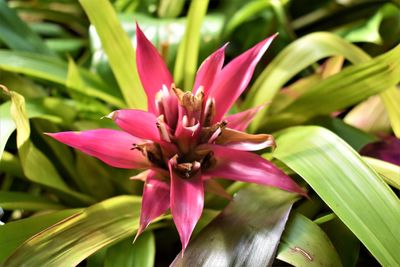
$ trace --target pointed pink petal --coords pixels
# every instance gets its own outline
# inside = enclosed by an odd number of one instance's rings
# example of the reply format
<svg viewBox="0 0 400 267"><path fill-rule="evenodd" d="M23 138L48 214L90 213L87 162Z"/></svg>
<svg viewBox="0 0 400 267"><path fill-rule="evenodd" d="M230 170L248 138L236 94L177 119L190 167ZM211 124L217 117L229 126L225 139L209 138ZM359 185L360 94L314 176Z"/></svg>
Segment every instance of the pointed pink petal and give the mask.
<svg viewBox="0 0 400 267"><path fill-rule="evenodd" d="M218 75L210 91L208 98L214 98L216 105L216 114L213 122L218 122L230 108L236 100L246 88L252 77L256 65L263 55L276 35L274 35L262 41L234 59L226 66L222 70Z"/></svg>
<svg viewBox="0 0 400 267"><path fill-rule="evenodd" d="M151 43L146 37L139 27L140 26L136 25L136 38L137 42L136 53L136 62L140 79L145 90L148 98L148 111L156 114L155 99L156 93L162 89L162 85L166 85L168 89L173 82L172 76L169 71L162 58L155 47Z"/></svg>
<svg viewBox="0 0 400 267"><path fill-rule="evenodd" d="M143 140L122 131L107 129L97 129L95 130L90 130L78 132L70 132L48 133L48 135L61 142L77 149L87 154L95 157L114 167L134 169L135 168L146 168L150 166L149 163L142 153L137 150L131 150L133 143L143 143Z"/></svg>
<svg viewBox="0 0 400 267"><path fill-rule="evenodd" d="M260 156L254 153L245 152L223 147L218 145L204 145L202 149L207 149L213 151L216 162L215 166L204 172L205 175L223 177L229 179L260 184L264 185L277 187L287 191L295 192L304 195L305 193L292 179L279 169L272 163L266 160Z"/></svg>
<svg viewBox="0 0 400 267"><path fill-rule="evenodd" d="M207 58L204 61L201 65L197 73L193 89L193 94L195 94L201 85L203 86L205 95L207 95L217 75L221 70L224 60L224 54L225 48L227 44L222 47L216 51Z"/></svg>
<svg viewBox="0 0 400 267"><path fill-rule="evenodd" d="M256 115L261 110L266 106L264 104L257 107L245 110L245 111L228 116L223 119L227 121L228 122L227 127L240 131L244 131L248 126Z"/></svg>
<svg viewBox="0 0 400 267"><path fill-rule="evenodd" d="M173 158L169 162L171 185L170 197L171 203L171 211L173 219L178 231L182 245L182 254L187 246L194 228L200 217L201 216L204 204L204 192L203 183L200 170L193 176L187 179L182 178L176 174L173 169L177 159Z"/></svg>
<svg viewBox="0 0 400 267"><path fill-rule="evenodd" d="M143 193L141 213L140 218L140 226L136 236L140 235L149 224L155 219L164 213L169 209L170 201L170 189L169 184L162 180L162 178L154 171L150 170L147 177L144 187Z"/></svg>
<svg viewBox="0 0 400 267"><path fill-rule="evenodd" d="M129 133L134 136L156 142L160 142L160 135L156 125L157 125L157 117L152 113L140 110L128 109L121 110L117 110L109 114L107 117L115 121L116 124L124 131Z"/></svg>

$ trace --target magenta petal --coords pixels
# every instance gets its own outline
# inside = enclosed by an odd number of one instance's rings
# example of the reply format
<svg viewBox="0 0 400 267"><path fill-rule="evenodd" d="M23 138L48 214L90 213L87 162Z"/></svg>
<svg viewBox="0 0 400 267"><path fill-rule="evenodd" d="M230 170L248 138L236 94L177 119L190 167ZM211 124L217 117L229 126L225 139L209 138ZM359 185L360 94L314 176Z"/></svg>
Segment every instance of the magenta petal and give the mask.
<svg viewBox="0 0 400 267"><path fill-rule="evenodd" d="M287 191L295 192L304 195L305 193L291 178L273 164L256 154L232 149L216 145L203 145L204 149L213 151L216 162L215 166L203 173L206 175L223 177L229 179L260 184L264 185L277 187Z"/></svg>
<svg viewBox="0 0 400 267"><path fill-rule="evenodd" d="M219 49L212 54L206 59L204 61L201 65L197 73L193 89L193 94L196 93L200 86L203 86L205 95L207 95L217 75L221 70L224 60L224 53L226 45L225 45Z"/></svg>
<svg viewBox="0 0 400 267"><path fill-rule="evenodd" d="M170 189L169 185L164 181L160 179L163 177L157 177L159 176L155 171L150 170L147 177L144 187L143 193L141 213L140 218L140 225L137 236L156 218L163 214L169 209L170 203Z"/></svg>
<svg viewBox="0 0 400 267"><path fill-rule="evenodd" d="M156 142L160 142L160 135L156 125L157 125L157 117L152 113L144 111L131 109L126 109L122 110L118 110L111 113L106 117L113 119L118 126L123 130L129 133L134 136L145 139L151 140Z"/></svg>
<svg viewBox="0 0 400 267"><path fill-rule="evenodd" d="M254 108L248 109L242 112L231 115L224 118L224 120L228 122L228 127L232 129L240 131L244 131L248 126L256 115L261 110L265 107L265 105L261 105L259 106Z"/></svg>
<svg viewBox="0 0 400 267"><path fill-rule="evenodd" d="M114 167L125 168L146 168L150 166L149 163L142 153L137 150L131 150L133 143L143 143L143 140L122 131L107 129L97 129L95 130L90 130L78 132L70 132L48 133L48 135L61 142L77 149L87 154L95 157Z"/></svg>
<svg viewBox="0 0 400 267"><path fill-rule="evenodd" d="M246 88L252 77L256 65L263 55L276 35L274 35L262 41L231 61L228 65L223 68L216 79L210 91L209 98L214 98L216 105L216 114L213 122L221 121L220 120Z"/></svg>
<svg viewBox="0 0 400 267"><path fill-rule="evenodd" d="M202 213L204 202L204 192L203 183L200 170L193 176L187 179L183 179L174 172L173 167L176 163L176 159L172 158L169 162L171 185L170 197L171 203L171 211L173 219L178 231L182 245L182 254L187 246L194 228Z"/></svg>
<svg viewBox="0 0 400 267"><path fill-rule="evenodd" d="M164 84L168 89L173 82L172 77L168 69L158 51L146 37L139 27L140 26L136 25L136 38L137 42L136 53L136 62L138 70L139 75L143 86L146 92L148 99L148 111L156 114L155 100L156 93L161 90Z"/></svg>

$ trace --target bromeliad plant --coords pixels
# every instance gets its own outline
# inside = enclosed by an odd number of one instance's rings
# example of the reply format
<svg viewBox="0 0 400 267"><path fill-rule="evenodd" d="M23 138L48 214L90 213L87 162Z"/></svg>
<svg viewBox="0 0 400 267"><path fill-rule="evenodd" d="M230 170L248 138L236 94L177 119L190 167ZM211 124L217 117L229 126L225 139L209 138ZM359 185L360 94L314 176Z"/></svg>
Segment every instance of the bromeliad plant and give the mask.
<svg viewBox="0 0 400 267"><path fill-rule="evenodd" d="M399 6L383 1L349 1L345 5L332 1L310 3L306 0L270 1L237 1L179 0L140 1L122 0L40 0L34 1L0 0L0 210L5 209L0 224L0 266L8 266L177 266L269 266L289 264L296 266L400 266L400 230L399 173L397 144L400 137L400 93L398 86L400 79L400 28L390 27L400 23ZM279 38L260 39L279 31ZM143 30L134 27L136 19ZM273 39L272 47L261 60ZM220 47L228 39L232 44ZM169 71L174 66L173 79Z"/></svg>
<svg viewBox="0 0 400 267"><path fill-rule="evenodd" d="M136 32L137 40L136 58L139 75L148 98L148 112L132 109L117 110L108 115L122 130L101 129L78 132L64 132L49 134L53 138L101 160L114 167L150 169L133 178L144 180L143 198L138 235L156 218L170 209L182 243L182 254L187 246L192 232L202 213L204 202L204 183L214 177L218 177L276 187L289 191L304 194L303 190L275 165L256 154L247 152L276 146L273 137L267 134L248 134L243 132L261 107L254 108L229 116L224 116L249 83L257 63L261 58L275 36L265 39L239 56L223 67L225 46L217 50L204 61L198 71L192 92L184 92L176 87L166 66L156 49L137 25Z"/></svg>

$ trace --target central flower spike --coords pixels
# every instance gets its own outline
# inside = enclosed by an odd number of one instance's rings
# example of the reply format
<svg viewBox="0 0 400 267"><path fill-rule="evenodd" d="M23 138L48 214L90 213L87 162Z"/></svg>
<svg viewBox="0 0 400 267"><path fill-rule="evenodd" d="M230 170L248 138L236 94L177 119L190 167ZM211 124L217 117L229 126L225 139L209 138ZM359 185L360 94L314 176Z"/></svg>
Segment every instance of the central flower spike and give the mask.
<svg viewBox="0 0 400 267"><path fill-rule="evenodd" d="M192 92L184 92L175 86L172 77L157 50L137 26L136 33L137 46L136 53L137 67L141 81L148 97L148 111L129 109L115 111L108 115L122 130L101 129L78 132L62 132L49 135L57 140L80 150L85 153L96 157L114 167L148 169L133 178L145 181L144 187L139 230L137 236L155 219L170 209L182 243L182 253L186 247L193 230L202 213L204 202L204 184L214 177L220 177L233 180L257 183L305 195L304 191L283 172L270 162L256 154L248 152L276 146L273 137L267 134L258 134L254 135L243 132L256 114L263 107L258 107L225 117L225 114L248 85L255 67L275 36L265 39L239 56L223 67L225 46L217 50L204 61L198 70ZM211 183L215 192L224 192L217 182Z"/></svg>

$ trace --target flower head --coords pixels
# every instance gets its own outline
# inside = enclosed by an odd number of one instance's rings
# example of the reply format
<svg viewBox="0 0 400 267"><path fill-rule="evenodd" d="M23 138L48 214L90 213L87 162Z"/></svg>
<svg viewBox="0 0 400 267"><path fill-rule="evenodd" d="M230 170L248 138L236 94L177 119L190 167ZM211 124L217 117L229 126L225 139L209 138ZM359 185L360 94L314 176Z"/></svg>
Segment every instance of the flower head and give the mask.
<svg viewBox="0 0 400 267"><path fill-rule="evenodd" d="M228 179L278 187L285 190L303 194L303 190L284 173L270 162L254 153L247 152L275 146L273 136L266 134L251 135L243 132L257 112L262 107L257 107L225 118L225 114L248 85L256 65L272 41L275 36L265 39L239 56L223 67L225 46L216 51L205 60L198 70L192 92L186 92L176 88L170 73L158 52L137 25L136 37L137 43L136 57L138 72L148 98L148 111L129 109L115 111L108 115L122 130L100 129L77 132L64 132L49 134L54 138L85 153L98 158L110 165L121 168L148 169L134 178L145 180L140 221L139 234L155 219L170 209L182 243L183 250L186 248L193 230L202 213L204 201L204 183L216 176Z"/></svg>

